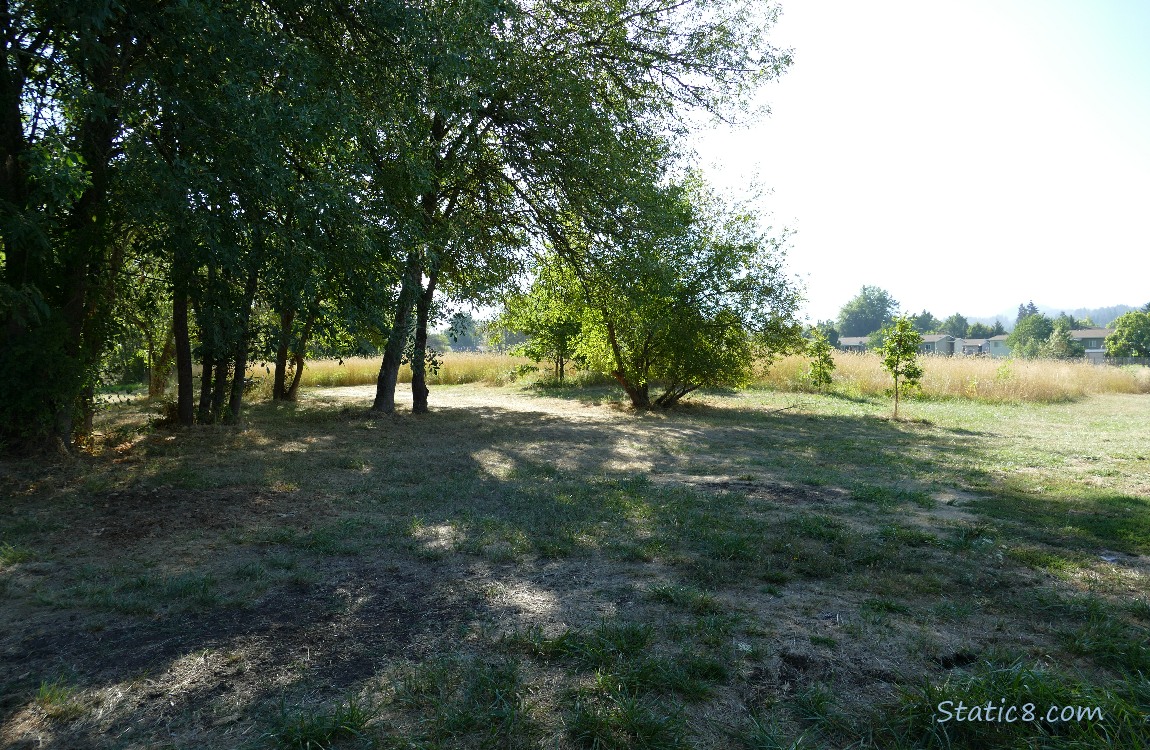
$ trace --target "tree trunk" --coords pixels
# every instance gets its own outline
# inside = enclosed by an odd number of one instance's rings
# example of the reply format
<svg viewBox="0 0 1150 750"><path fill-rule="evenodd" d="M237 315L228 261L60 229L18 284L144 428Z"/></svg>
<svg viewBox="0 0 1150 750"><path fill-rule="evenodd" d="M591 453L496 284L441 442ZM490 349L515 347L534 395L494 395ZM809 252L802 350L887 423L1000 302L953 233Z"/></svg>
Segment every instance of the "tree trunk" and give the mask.
<svg viewBox="0 0 1150 750"><path fill-rule="evenodd" d="M414 342L414 347L411 364L412 374L413 413L428 413L428 401L429 391L426 385L426 356L427 328L429 320L429 313L434 295L438 272L433 270L429 274L428 287L420 293L417 303L417 317Z"/></svg>
<svg viewBox="0 0 1150 750"><path fill-rule="evenodd" d="M420 271L418 255L412 252L408 257L392 327L385 350L384 356L377 382L377 392L372 410L388 413L393 413L395 409L395 391L408 333L408 324L416 291L420 286Z"/></svg>
<svg viewBox="0 0 1150 750"><path fill-rule="evenodd" d="M216 360L215 375L213 379L213 388L210 419L209 423L215 423L221 420L226 394L226 388L228 383L229 363L227 357L221 357Z"/></svg>
<svg viewBox="0 0 1150 750"><path fill-rule="evenodd" d="M293 401L297 399L298 391L305 365L306 346L316 319L316 313L312 312L309 316L305 324L297 347L293 353L294 372L292 382L285 395L286 400ZM319 298L317 298L316 305L314 309L318 309Z"/></svg>
<svg viewBox="0 0 1150 750"><path fill-rule="evenodd" d="M235 366L232 380L229 404L229 413L230 421L234 422L239 420L246 381L246 375L250 334L250 314L257 289L258 275L258 265L250 271L245 288L242 312L242 328L234 355Z"/></svg>
<svg viewBox="0 0 1150 750"><path fill-rule="evenodd" d="M613 323L608 322L606 326L608 338L616 365L616 369L610 373L620 384L630 398L632 406L637 409L645 409L650 407L648 384L645 379L642 383L631 383L625 373L624 361Z"/></svg>
<svg viewBox="0 0 1150 750"><path fill-rule="evenodd" d="M186 289L181 284L177 289L173 302L173 334L175 341L175 349L177 376L177 408L179 424L190 427L194 419L193 394L193 369L188 320L188 302Z"/></svg>
<svg viewBox="0 0 1150 750"><path fill-rule="evenodd" d="M698 388L698 386L688 385L677 385L673 384L662 394L655 400L654 404L662 408L667 409L671 408L681 401L680 400Z"/></svg>
<svg viewBox="0 0 1150 750"><path fill-rule="evenodd" d="M211 397L213 390L214 359L205 353L202 359L201 385L197 419L201 423L211 423Z"/></svg>
<svg viewBox="0 0 1150 750"><path fill-rule="evenodd" d="M280 340L277 348L273 386L273 400L285 400L289 399L286 383L286 373L290 347L291 333L295 315L295 310L283 310L280 315Z"/></svg>
<svg viewBox="0 0 1150 750"><path fill-rule="evenodd" d="M294 353L293 360L294 369L292 381L285 394L285 400L296 402L298 394L298 388L301 381L303 372L305 365L305 358L302 352L298 351Z"/></svg>
<svg viewBox="0 0 1150 750"><path fill-rule="evenodd" d="M636 384L631 384L621 372L617 370L611 373L624 389L631 401L632 406L637 409L646 409L651 406L648 387L648 383Z"/></svg>
<svg viewBox="0 0 1150 750"><path fill-rule="evenodd" d="M161 397L165 394L172 367L175 350L174 330L169 329L164 346L158 358L154 362L149 371L149 399Z"/></svg>

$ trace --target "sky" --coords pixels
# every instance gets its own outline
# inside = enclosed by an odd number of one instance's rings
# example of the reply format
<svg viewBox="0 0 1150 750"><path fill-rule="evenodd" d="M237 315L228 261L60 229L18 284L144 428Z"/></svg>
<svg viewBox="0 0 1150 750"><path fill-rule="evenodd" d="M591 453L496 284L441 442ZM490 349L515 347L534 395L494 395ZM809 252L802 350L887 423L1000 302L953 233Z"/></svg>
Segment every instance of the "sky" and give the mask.
<svg viewBox="0 0 1150 750"><path fill-rule="evenodd" d="M782 16L770 35L775 46L793 49L794 65L760 92L772 113L740 128L710 127L693 143L713 183L736 196L754 181L767 190L760 205L774 229L792 229L787 267L805 283L809 320L830 319L865 283L886 288L908 313L927 309L941 319L955 312L976 318L1013 310L1026 300L1065 310L1150 302L1150 3L1146 0L782 0Z"/></svg>

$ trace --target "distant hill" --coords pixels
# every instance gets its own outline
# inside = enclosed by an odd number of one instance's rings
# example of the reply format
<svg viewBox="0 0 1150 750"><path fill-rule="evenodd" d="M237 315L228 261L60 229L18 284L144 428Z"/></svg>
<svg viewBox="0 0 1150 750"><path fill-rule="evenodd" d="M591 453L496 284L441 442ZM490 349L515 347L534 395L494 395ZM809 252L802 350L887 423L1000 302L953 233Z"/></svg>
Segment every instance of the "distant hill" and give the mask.
<svg viewBox="0 0 1150 750"><path fill-rule="evenodd" d="M1064 312L1078 319L1090 318L1094 324L1100 327L1106 327L1118 317L1124 313L1139 309L1140 308L1128 305L1119 305L1097 308L1083 308L1071 309L1051 307L1039 304L1037 306L1041 312L1051 317L1055 317ZM1007 330L1012 330L1017 316L1017 305L1015 307L996 316L986 317L969 317L968 321L972 323L979 322L989 325L993 325L996 319L1001 320Z"/></svg>

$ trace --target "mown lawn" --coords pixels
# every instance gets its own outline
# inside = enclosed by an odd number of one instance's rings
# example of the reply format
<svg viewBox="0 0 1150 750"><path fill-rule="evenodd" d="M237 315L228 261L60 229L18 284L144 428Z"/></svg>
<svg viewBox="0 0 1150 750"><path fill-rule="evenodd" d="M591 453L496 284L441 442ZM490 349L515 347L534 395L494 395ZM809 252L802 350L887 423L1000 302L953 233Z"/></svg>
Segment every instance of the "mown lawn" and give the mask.
<svg viewBox="0 0 1150 750"><path fill-rule="evenodd" d="M556 747L566 748L1143 747L1150 745L1150 396L1111 395L1052 405L992 405L959 400L911 402L897 423L882 400L755 391L709 395L673 413L631 414L606 390L456 386L435 389L430 416L372 417L369 388L313 390L299 405L255 404L241 428L150 428L139 405L118 406L104 415L103 440L90 458L4 462L0 543L0 746L57 748ZM959 704L1034 709L1036 721L936 721ZM1102 709L1090 718L1042 721L1051 706Z"/></svg>

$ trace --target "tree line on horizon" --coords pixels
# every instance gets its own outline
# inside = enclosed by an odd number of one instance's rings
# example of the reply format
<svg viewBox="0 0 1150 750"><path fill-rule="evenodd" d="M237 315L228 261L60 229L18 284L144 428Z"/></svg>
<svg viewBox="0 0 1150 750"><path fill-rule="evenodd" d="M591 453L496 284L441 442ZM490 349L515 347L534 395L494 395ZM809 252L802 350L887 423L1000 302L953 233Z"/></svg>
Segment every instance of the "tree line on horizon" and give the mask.
<svg viewBox="0 0 1150 750"><path fill-rule="evenodd" d="M1031 301L1019 305L1016 318L1010 330L997 318L993 325L970 321L958 312L941 321L928 311L903 315L920 335L945 334L964 339L986 339L1000 335L1008 335L1007 342L1014 357L1069 359L1085 356L1084 347L1070 337L1070 331L1098 327L1088 316L1082 318L1063 312L1052 318L1044 313ZM864 285L858 294L842 307L836 321L818 321L816 326L831 343L837 346L841 337L874 337L899 316L899 304L890 293L876 286ZM1115 333L1107 342L1108 355L1115 357L1150 357L1150 302L1138 310L1132 310L1117 317L1112 323Z"/></svg>
<svg viewBox="0 0 1150 750"><path fill-rule="evenodd" d="M625 0L605 5L562 0L399 0L140 3L136 0L30 0L9 6L0 24L7 50L0 91L0 449L54 440L65 446L90 432L99 389L127 360L144 359L155 392L176 375L175 420L182 424L237 421L251 363L267 361L274 369L273 399L294 399L308 357L371 354L382 357L374 410L393 411L399 367L411 363L414 411L427 411L426 372L437 365L432 328L460 309L554 291L578 302L584 355L617 380L636 406L647 406L652 382L667 386L654 400L666 406L700 385L739 380L755 356L792 345L798 336L796 284L782 272L784 237L773 236L746 205L716 194L695 172L684 139L701 116L733 121L755 113L750 95L786 70L792 57L767 41L778 10L749 0Z"/></svg>

